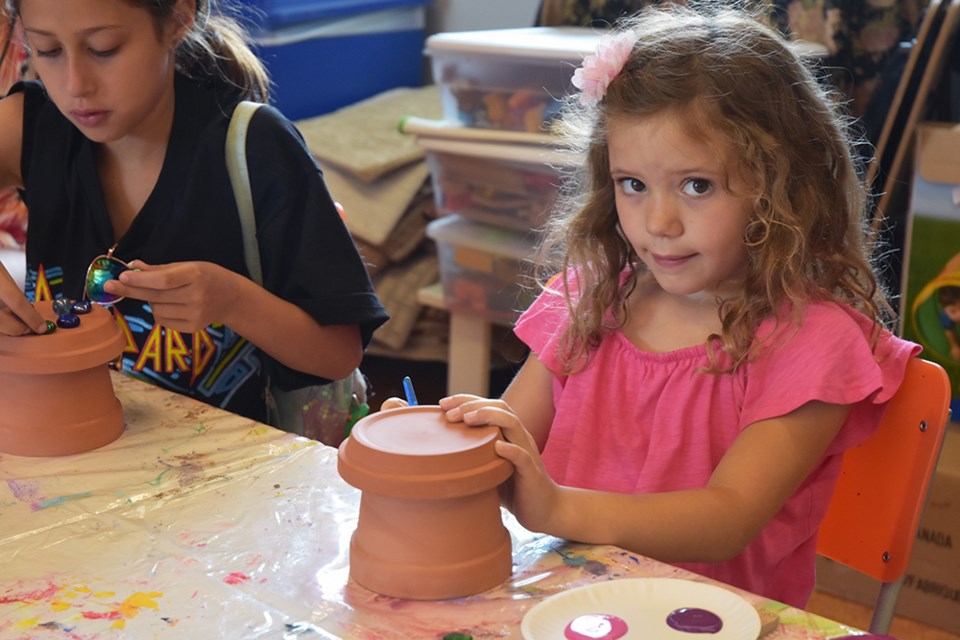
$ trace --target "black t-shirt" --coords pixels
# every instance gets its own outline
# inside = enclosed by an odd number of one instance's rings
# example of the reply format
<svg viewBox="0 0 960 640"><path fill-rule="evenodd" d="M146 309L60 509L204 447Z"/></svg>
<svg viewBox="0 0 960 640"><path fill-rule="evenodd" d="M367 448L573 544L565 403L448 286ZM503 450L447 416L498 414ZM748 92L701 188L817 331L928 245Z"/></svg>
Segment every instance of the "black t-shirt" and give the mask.
<svg viewBox="0 0 960 640"><path fill-rule="evenodd" d="M22 194L29 211L26 291L32 299L82 298L86 271L92 259L117 244L113 256L128 262L138 258L152 265L186 261L210 261L249 277L244 258L239 217L225 163L225 136L237 98L178 75L175 82L176 102L173 127L162 170L151 194L119 243L115 240L97 173L92 143L60 113L38 82L19 83L10 91L25 93L22 170L25 187ZM319 324L359 324L365 347L376 328L388 319L356 248L329 195L321 173L295 127L273 107L265 106L256 111L247 133L247 155L265 289L307 311ZM286 390L326 381L277 364L224 325L213 325L189 335L157 326L147 302L125 299L114 306L114 314L128 338L121 366L126 372L225 409L260 420L266 417L263 395L266 376Z"/></svg>

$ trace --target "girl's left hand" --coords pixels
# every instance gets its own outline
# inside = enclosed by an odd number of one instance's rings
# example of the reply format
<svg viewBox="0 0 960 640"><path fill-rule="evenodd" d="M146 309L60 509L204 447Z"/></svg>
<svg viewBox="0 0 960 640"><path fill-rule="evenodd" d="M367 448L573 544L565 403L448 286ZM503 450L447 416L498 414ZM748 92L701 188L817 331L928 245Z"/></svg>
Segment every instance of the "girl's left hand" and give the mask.
<svg viewBox="0 0 960 640"><path fill-rule="evenodd" d="M547 473L534 440L510 406L502 400L484 399L464 393L441 399L439 403L451 422L462 422L470 426L499 426L505 439L495 443L496 453L513 464L515 470L512 478L513 495L507 497L506 505L514 514L522 525L532 531L550 532L554 528L553 523L560 513L561 489Z"/></svg>
<svg viewBox="0 0 960 640"><path fill-rule="evenodd" d="M128 265L132 268L120 274L118 281L110 281L104 285L104 290L110 293L147 301L158 324L181 332L195 332L215 323L229 324L228 319L238 297L234 294L236 280L242 276L216 264L207 262L180 262L161 265L151 265L136 259Z"/></svg>

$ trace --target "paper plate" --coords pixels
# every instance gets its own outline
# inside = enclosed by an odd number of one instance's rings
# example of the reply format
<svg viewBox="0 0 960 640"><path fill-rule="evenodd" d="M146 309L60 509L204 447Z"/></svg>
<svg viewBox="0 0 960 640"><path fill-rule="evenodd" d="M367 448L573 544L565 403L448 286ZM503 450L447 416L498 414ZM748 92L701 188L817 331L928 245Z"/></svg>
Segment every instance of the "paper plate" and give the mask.
<svg viewBox="0 0 960 640"><path fill-rule="evenodd" d="M572 589L547 598L530 609L522 619L521 630L524 640L563 640L566 627L575 618L591 614L616 616L626 623L627 631L622 640L647 638L697 640L757 640L761 625L759 615L752 605L735 593L713 585L680 579L652 578L614 580ZM678 631L668 626L666 620L670 613L681 608L695 608L707 610L719 616L724 624L717 633L691 633Z"/></svg>

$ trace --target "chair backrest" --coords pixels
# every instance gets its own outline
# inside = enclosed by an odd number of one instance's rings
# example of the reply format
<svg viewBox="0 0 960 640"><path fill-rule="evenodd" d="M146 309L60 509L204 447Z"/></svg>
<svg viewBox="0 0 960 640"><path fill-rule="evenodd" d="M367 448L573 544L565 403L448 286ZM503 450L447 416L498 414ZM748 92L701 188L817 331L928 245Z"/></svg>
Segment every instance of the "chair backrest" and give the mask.
<svg viewBox="0 0 960 640"><path fill-rule="evenodd" d="M939 364L913 357L908 365L903 383L890 402L874 435L861 444L845 452L841 473L825 518L819 528L818 553L885 583L895 582L905 575L930 483L936 467L949 416L951 385L945 370Z"/></svg>

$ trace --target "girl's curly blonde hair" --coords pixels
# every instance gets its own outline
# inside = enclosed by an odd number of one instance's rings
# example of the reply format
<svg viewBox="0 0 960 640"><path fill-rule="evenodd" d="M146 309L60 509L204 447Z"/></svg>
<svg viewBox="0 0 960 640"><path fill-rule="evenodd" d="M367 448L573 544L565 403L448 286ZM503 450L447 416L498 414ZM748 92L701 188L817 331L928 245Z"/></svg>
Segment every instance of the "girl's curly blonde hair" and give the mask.
<svg viewBox="0 0 960 640"><path fill-rule="evenodd" d="M573 151L586 161L566 175L556 210L546 225L538 257L540 279L559 272L573 274L580 295L571 295L569 286L561 286L572 316L561 343L568 372L576 368L605 335L625 322L627 297L647 270L619 230L607 146L607 127L612 118L648 116L670 110L683 116L691 134L727 148L738 166L726 168L746 178L754 208L743 239L750 255L742 295L719 301L723 335L708 338L713 368L718 369L715 347L730 355L733 369L750 359L756 348L755 334L760 322L789 307L797 320L807 299L835 300L858 309L880 326L892 318L869 257L865 217L866 193L852 153L853 142L842 106L780 34L752 16L717 5L704 9L670 3L647 9L617 25L618 30L631 29L638 35L630 56L596 105L582 105L575 94L566 99L558 129Z"/></svg>

